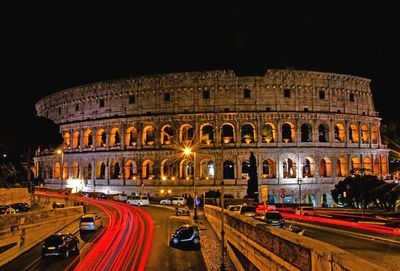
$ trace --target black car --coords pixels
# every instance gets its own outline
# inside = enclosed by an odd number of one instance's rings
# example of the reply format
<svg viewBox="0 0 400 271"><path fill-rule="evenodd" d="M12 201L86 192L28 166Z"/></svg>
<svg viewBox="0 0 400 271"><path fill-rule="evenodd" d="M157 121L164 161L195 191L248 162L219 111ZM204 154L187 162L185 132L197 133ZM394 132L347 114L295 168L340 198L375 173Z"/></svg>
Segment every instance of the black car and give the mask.
<svg viewBox="0 0 400 271"><path fill-rule="evenodd" d="M42 257L53 256L62 256L68 258L72 252L79 253L78 245L79 241L77 237L69 233L59 233L50 236L45 240L42 249Z"/></svg>
<svg viewBox="0 0 400 271"><path fill-rule="evenodd" d="M176 246L177 245L185 243L188 244L192 244L196 246L200 246L200 239L198 227L194 225L185 224L181 226L172 234L172 236L170 241L170 245Z"/></svg>
<svg viewBox="0 0 400 271"><path fill-rule="evenodd" d="M265 215L264 221L269 224L276 227L283 228L284 224L284 219L282 215L277 211L269 211L271 212L267 212Z"/></svg>
<svg viewBox="0 0 400 271"><path fill-rule="evenodd" d="M10 206L16 210L16 212L25 212L30 211L31 207L28 203L14 203Z"/></svg>

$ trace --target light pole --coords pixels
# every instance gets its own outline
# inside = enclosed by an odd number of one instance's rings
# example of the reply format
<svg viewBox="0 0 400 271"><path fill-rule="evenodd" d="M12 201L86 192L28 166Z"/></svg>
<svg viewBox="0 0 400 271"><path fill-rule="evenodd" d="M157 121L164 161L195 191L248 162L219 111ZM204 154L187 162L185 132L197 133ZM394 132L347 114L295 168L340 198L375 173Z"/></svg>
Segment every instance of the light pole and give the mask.
<svg viewBox="0 0 400 271"><path fill-rule="evenodd" d="M224 228L224 182L222 178L221 185L221 263L220 270L225 270L225 266L224 249L224 233L225 235Z"/></svg>
<svg viewBox="0 0 400 271"><path fill-rule="evenodd" d="M196 178L195 177L195 173L196 155L196 151L195 151L188 147L187 146L184 150L184 154L189 157L192 152L193 154L193 206L194 212L193 219L197 220L198 219L197 210L197 196L195 182Z"/></svg>
<svg viewBox="0 0 400 271"><path fill-rule="evenodd" d="M299 177L297 181L299 186L299 203L300 203L299 207L301 208L299 208L300 216L302 213L302 209L301 211L302 203L302 195L301 190L302 180L303 182L302 178Z"/></svg>
<svg viewBox="0 0 400 271"><path fill-rule="evenodd" d="M61 159L60 172L60 187L61 193L63 188L62 189L63 175L63 171L64 167L63 169L64 157L64 153L62 149L57 149L57 152L55 152L59 155L61 155Z"/></svg>

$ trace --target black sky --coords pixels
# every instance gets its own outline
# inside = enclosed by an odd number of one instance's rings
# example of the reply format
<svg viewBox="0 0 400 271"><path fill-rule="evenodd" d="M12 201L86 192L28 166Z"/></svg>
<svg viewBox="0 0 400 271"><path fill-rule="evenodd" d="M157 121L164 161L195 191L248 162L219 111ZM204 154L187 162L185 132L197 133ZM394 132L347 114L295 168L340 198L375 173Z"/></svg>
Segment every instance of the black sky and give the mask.
<svg viewBox="0 0 400 271"><path fill-rule="evenodd" d="M2 27L2 51L3 81L1 105L1 121L13 127L20 127L34 115L34 103L50 93L82 84L103 80L116 79L134 75L189 71L223 69L233 69L237 75L264 75L268 68L283 68L287 67L349 74L370 78L376 107L383 118L399 120L399 100L396 96L398 76L399 44L395 40L399 33L395 3L381 1L373 4L361 2L350 4L338 1L291 1L262 5L257 2L244 4L236 2L227 2L223 5L209 4L202 2L177 5L169 2L161 5L154 3L144 6L98 6L36 5L11 7L3 10Z"/></svg>

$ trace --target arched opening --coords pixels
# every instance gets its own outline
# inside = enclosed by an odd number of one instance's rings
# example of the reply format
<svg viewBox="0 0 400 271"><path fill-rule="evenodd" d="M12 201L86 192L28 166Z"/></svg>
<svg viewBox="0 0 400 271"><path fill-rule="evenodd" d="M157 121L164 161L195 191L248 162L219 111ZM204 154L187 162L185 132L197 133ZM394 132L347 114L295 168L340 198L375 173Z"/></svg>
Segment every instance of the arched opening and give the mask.
<svg viewBox="0 0 400 271"><path fill-rule="evenodd" d="M135 161L133 160L128 160L125 165L125 178L128 179L134 179L137 175L137 165Z"/></svg>
<svg viewBox="0 0 400 271"><path fill-rule="evenodd" d="M292 159L288 158L283 161L283 177L286 178L295 178L297 174L296 173L296 164Z"/></svg>
<svg viewBox="0 0 400 271"><path fill-rule="evenodd" d="M372 125L372 131L371 136L372 144L378 144L378 127L374 125L373 127Z"/></svg>
<svg viewBox="0 0 400 271"><path fill-rule="evenodd" d="M345 158L341 157L337 159L336 166L336 176L341 177L345 177L347 174L347 162Z"/></svg>
<svg viewBox="0 0 400 271"><path fill-rule="evenodd" d="M64 135L64 144L65 148L69 148L70 146L71 140L70 142L71 138L69 131L68 133L67 131Z"/></svg>
<svg viewBox="0 0 400 271"><path fill-rule="evenodd" d="M224 161L223 166L223 179L235 179L234 164L232 161L226 160L228 161Z"/></svg>
<svg viewBox="0 0 400 271"><path fill-rule="evenodd" d="M145 179L153 179L154 177L154 165L153 161L149 160L145 160L142 165L142 178Z"/></svg>
<svg viewBox="0 0 400 271"><path fill-rule="evenodd" d="M61 170L60 163L58 162L57 161L54 165L54 171L53 176L55 179L59 179L60 178L60 174Z"/></svg>
<svg viewBox="0 0 400 271"><path fill-rule="evenodd" d="M161 144L163 144L168 145L172 143L173 139L173 130L171 126L170 125L166 125L162 127L161 132Z"/></svg>
<svg viewBox="0 0 400 271"><path fill-rule="evenodd" d="M254 127L250 124L246 124L242 126L241 131L241 142L249 144L250 143L254 143L255 141L255 131Z"/></svg>
<svg viewBox="0 0 400 271"><path fill-rule="evenodd" d="M93 145L92 131L89 129L87 129L84 133L84 144L85 148L91 148Z"/></svg>
<svg viewBox="0 0 400 271"><path fill-rule="evenodd" d="M351 160L351 170L353 170L360 169L361 167L360 158L358 157L353 157Z"/></svg>
<svg viewBox="0 0 400 271"><path fill-rule="evenodd" d="M376 158L374 160L374 165L372 166L374 166L373 170L374 168L374 175L379 175L380 173L380 165L379 160L380 159Z"/></svg>
<svg viewBox="0 0 400 271"><path fill-rule="evenodd" d="M327 125L325 124L320 124L318 130L319 138L319 142L329 142L329 129Z"/></svg>
<svg viewBox="0 0 400 271"><path fill-rule="evenodd" d="M73 149L76 149L80 147L80 135L79 131L75 131L77 132L74 132L73 137Z"/></svg>
<svg viewBox="0 0 400 271"><path fill-rule="evenodd" d="M330 159L326 158L325 158L320 161L319 172L319 176L322 177L328 177L332 176L332 167Z"/></svg>
<svg viewBox="0 0 400 271"><path fill-rule="evenodd" d="M235 141L234 132L234 128L232 124L224 124L222 125L221 134L221 142L223 142L225 144L234 143Z"/></svg>
<svg viewBox="0 0 400 271"><path fill-rule="evenodd" d="M106 167L104 162L102 161L101 161L97 163L96 172L96 179L105 179L105 169Z"/></svg>
<svg viewBox="0 0 400 271"><path fill-rule="evenodd" d="M193 139L194 135L194 131L192 125L188 124L183 124L185 125L182 125L179 131L179 135L180 143L185 145L186 146L190 145L190 144Z"/></svg>
<svg viewBox="0 0 400 271"><path fill-rule="evenodd" d="M361 127L361 137L362 143L367 144L369 143L369 130L367 125L363 124Z"/></svg>
<svg viewBox="0 0 400 271"><path fill-rule="evenodd" d="M126 131L126 146L136 146L137 144L138 138L137 131L135 127L128 127Z"/></svg>
<svg viewBox="0 0 400 271"><path fill-rule="evenodd" d="M211 125L207 124L201 128L201 132L200 136L201 140L201 143L206 144L210 144L214 142L213 135L213 127Z"/></svg>
<svg viewBox="0 0 400 271"><path fill-rule="evenodd" d="M97 140L97 146L100 147L106 147L106 143L107 139L106 131L103 129L99 129L97 132L97 137L96 142Z"/></svg>
<svg viewBox="0 0 400 271"><path fill-rule="evenodd" d="M145 145L151 146L154 145L155 141L155 131L154 127L150 126L148 126L143 129L143 140L142 144Z"/></svg>
<svg viewBox="0 0 400 271"><path fill-rule="evenodd" d="M342 143L344 143L345 137L345 132L344 125L340 123L337 123L335 126L335 142Z"/></svg>
<svg viewBox="0 0 400 271"><path fill-rule="evenodd" d="M121 170L120 163L117 161L113 160L110 165L110 175L111 179L121 179Z"/></svg>
<svg viewBox="0 0 400 271"><path fill-rule="evenodd" d="M302 170L302 174L303 178L308 177L314 177L314 174L315 170L313 160L310 158L306 158L304 162Z"/></svg>
<svg viewBox="0 0 400 271"><path fill-rule="evenodd" d="M112 128L110 138L110 146L114 147L119 146L120 146L121 143L120 132L119 128Z"/></svg>
<svg viewBox="0 0 400 271"><path fill-rule="evenodd" d="M180 163L179 177L185 179L187 179L192 178L193 174L193 164L187 159L183 159Z"/></svg>
<svg viewBox="0 0 400 271"><path fill-rule="evenodd" d="M387 158L388 157L382 156L381 157L381 161L382 169L381 171L383 175L387 175L388 173Z"/></svg>
<svg viewBox="0 0 400 271"><path fill-rule="evenodd" d="M301 142L312 142L312 126L310 124L306 123L305 123L301 125Z"/></svg>
<svg viewBox="0 0 400 271"><path fill-rule="evenodd" d="M242 178L247 179L249 178L250 170L250 165L249 161L243 161L242 164Z"/></svg>
<svg viewBox="0 0 400 271"><path fill-rule="evenodd" d="M359 142L358 137L358 128L356 124L350 124L349 129L349 139L350 143L357 143Z"/></svg>
<svg viewBox="0 0 400 271"><path fill-rule="evenodd" d="M90 180L92 179L92 166L90 162L88 165L87 179Z"/></svg>
<svg viewBox="0 0 400 271"><path fill-rule="evenodd" d="M275 127L273 124L267 123L263 125L261 132L262 138L262 142L269 143L277 142L276 141L276 132Z"/></svg>
<svg viewBox="0 0 400 271"><path fill-rule="evenodd" d="M72 164L72 178L74 179L78 179L79 177L79 166L78 162L74 161Z"/></svg>
<svg viewBox="0 0 400 271"><path fill-rule="evenodd" d="M66 162L64 162L63 167L63 178L64 180L69 178L69 164Z"/></svg>
<svg viewBox="0 0 400 271"><path fill-rule="evenodd" d="M295 136L294 129L294 125L291 123L287 123L289 122L282 124L282 142L288 143L289 142L294 142L294 134Z"/></svg>
<svg viewBox="0 0 400 271"><path fill-rule="evenodd" d="M267 159L263 161L262 170L263 178L275 178L276 176L276 164L274 160L270 159Z"/></svg>
<svg viewBox="0 0 400 271"><path fill-rule="evenodd" d="M213 161L206 159L202 161L200 165L201 170L200 171L200 178L210 179L214 179L215 177L215 165Z"/></svg>
<svg viewBox="0 0 400 271"><path fill-rule="evenodd" d="M368 175L372 175L372 162L370 157L366 156L363 160L363 167L365 170L365 174Z"/></svg>

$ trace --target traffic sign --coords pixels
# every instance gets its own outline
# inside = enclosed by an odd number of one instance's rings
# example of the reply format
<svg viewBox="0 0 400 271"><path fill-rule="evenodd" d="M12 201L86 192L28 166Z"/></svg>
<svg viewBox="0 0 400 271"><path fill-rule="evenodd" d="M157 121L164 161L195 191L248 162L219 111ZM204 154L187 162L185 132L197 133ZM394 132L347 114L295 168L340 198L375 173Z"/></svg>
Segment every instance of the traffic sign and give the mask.
<svg viewBox="0 0 400 271"><path fill-rule="evenodd" d="M261 185L261 195L262 201L268 201L268 186L266 185Z"/></svg>
<svg viewBox="0 0 400 271"><path fill-rule="evenodd" d="M285 194L286 191L285 188L282 187L280 190L281 195L282 194Z"/></svg>
<svg viewBox="0 0 400 271"><path fill-rule="evenodd" d="M195 204L198 205L200 205L201 200L199 199L201 198L196 198L195 200Z"/></svg>

